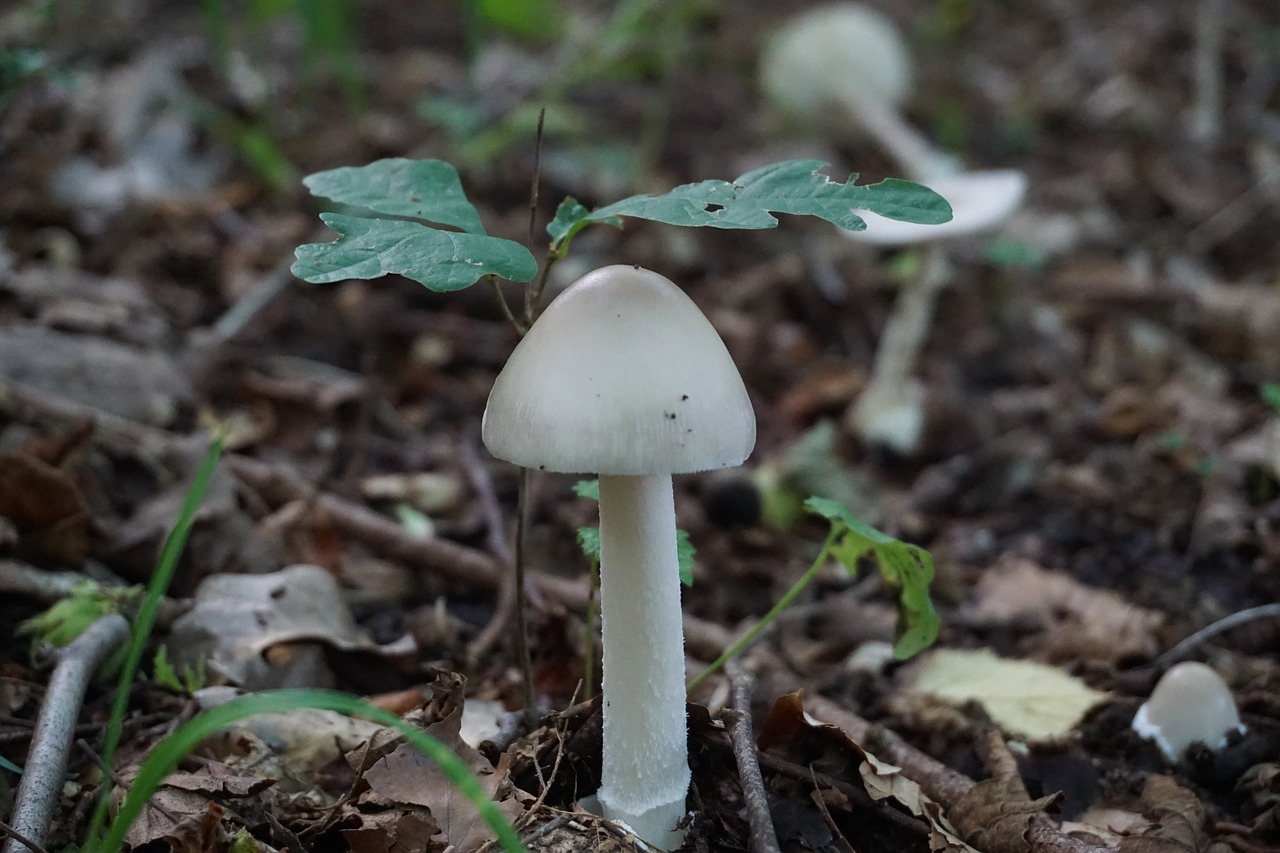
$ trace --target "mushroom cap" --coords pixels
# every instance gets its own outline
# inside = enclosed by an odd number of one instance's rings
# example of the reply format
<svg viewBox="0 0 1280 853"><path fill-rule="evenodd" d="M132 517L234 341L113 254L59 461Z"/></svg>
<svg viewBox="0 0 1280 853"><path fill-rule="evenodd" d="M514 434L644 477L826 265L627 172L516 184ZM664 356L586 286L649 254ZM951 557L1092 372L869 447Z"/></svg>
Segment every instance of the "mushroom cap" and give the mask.
<svg viewBox="0 0 1280 853"><path fill-rule="evenodd" d="M837 104L845 103L846 99L839 94L843 87L857 87L861 93L881 100L896 107L906 100L912 85L912 66L909 52L896 25L880 12L856 3L839 2L810 9L791 19L771 39L762 55L760 71L762 87L767 97L786 110L808 118L820 117Z"/></svg>
<svg viewBox="0 0 1280 853"><path fill-rule="evenodd" d="M887 246L904 245L975 233L997 226L1011 215L1021 203L1027 188L1026 175L1019 170L990 170L946 175L928 179L925 183L951 205L953 216L949 222L935 225L926 225L889 219L869 211L858 211L868 227L863 231L844 231L845 235L855 241Z"/></svg>
<svg viewBox="0 0 1280 853"><path fill-rule="evenodd" d="M482 425L483 442L495 456L528 467L560 472L587 472L611 475L647 475L685 473L739 465L753 450L756 429L754 412L739 372L714 328L689 297L667 278L639 267L618 265L600 268L580 278L553 301L513 351L491 390Z"/></svg>
<svg viewBox="0 0 1280 853"><path fill-rule="evenodd" d="M1153 740L1171 762L1179 762L1188 747L1199 741L1214 750L1225 746L1229 732L1243 730L1234 698L1221 676L1206 664L1192 661L1176 664L1161 677L1148 701L1140 707L1132 723L1133 730L1143 738Z"/></svg>

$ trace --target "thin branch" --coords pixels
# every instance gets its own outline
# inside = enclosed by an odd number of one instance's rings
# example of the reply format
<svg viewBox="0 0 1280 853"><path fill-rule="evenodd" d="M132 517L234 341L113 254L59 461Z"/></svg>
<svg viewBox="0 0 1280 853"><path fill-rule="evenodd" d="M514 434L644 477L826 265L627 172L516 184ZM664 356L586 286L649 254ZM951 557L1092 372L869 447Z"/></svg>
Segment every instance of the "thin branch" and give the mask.
<svg viewBox="0 0 1280 853"><path fill-rule="evenodd" d="M491 275L484 278L492 288L504 318L516 329L517 333L523 336L527 331L528 327L522 319L516 317L496 277Z"/></svg>
<svg viewBox="0 0 1280 853"><path fill-rule="evenodd" d="M11 819L14 836L5 844L4 853L20 853L24 849L38 851L29 841L43 845L64 782L71 744L86 690L93 675L112 654L124 644L129 634L129 624L122 615L110 614L100 618L60 653L38 719L25 771L21 779Z"/></svg>
<svg viewBox="0 0 1280 853"><path fill-rule="evenodd" d="M44 847L33 840L25 836L6 823L0 820L0 834L11 838L25 846L36 853L48 853Z"/></svg>
<svg viewBox="0 0 1280 853"><path fill-rule="evenodd" d="M781 853L770 811L751 724L751 697L755 682L734 659L726 662L725 671L730 681L733 709L730 719L730 734L746 807L753 853Z"/></svg>
<svg viewBox="0 0 1280 853"><path fill-rule="evenodd" d="M1196 648L1214 637L1256 620L1280 617L1280 604L1267 604L1243 610L1218 620L1188 636L1154 660L1153 664L1158 668L1163 668L1185 658Z"/></svg>

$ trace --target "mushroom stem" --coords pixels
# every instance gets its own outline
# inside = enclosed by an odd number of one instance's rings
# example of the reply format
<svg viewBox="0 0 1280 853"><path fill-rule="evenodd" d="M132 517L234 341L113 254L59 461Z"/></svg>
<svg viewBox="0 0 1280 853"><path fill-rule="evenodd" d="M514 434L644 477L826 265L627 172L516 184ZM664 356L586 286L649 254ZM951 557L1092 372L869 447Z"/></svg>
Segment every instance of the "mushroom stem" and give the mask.
<svg viewBox="0 0 1280 853"><path fill-rule="evenodd" d="M625 823L645 841L665 851L679 847L683 834L674 828L683 815L691 776L687 760L685 669L673 488L670 475L635 476L603 475L599 477L601 630L603 642L603 750L602 783L597 796L605 818Z"/></svg>
<svg viewBox="0 0 1280 853"><path fill-rule="evenodd" d="M893 106L872 92L865 92L860 88L850 87L838 95L843 106L848 110L856 124L873 137L902 167L912 180L925 181L943 175L955 174L960 171L960 164L957 158L938 149L923 135L902 118Z"/></svg>
<svg viewBox="0 0 1280 853"><path fill-rule="evenodd" d="M943 249L934 243L925 250L924 265L918 277L904 284L885 328L876 355L870 382L853 406L849 416L853 427L867 441L886 445L902 454L910 454L917 448L924 426L923 389L911 376L929 329L938 292L944 287L949 277L949 266Z"/></svg>

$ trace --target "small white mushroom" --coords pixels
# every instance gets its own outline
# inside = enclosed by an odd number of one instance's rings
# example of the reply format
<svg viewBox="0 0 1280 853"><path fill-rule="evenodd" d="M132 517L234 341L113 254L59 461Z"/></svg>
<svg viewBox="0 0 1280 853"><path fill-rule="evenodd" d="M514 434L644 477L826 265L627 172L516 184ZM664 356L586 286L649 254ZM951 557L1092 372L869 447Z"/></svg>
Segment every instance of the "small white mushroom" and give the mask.
<svg viewBox="0 0 1280 853"><path fill-rule="evenodd" d="M1195 743L1202 743L1211 749L1219 749L1225 746L1231 732L1244 732L1233 696L1222 677L1206 664L1192 661L1179 663L1172 667L1161 677L1148 701L1140 707L1132 723L1133 730L1144 739L1153 740L1170 763L1176 763L1181 760L1187 749Z"/></svg>
<svg viewBox="0 0 1280 853"><path fill-rule="evenodd" d="M587 274L557 296L517 346L494 384L484 416L482 438L493 455L533 469L599 474L601 631L603 643L603 758L601 786L596 796L605 817L626 824L649 844L668 851L680 845L682 835L675 826L682 817L690 779L687 753L685 673L672 475L738 465L750 454L755 442L755 416L741 378L725 346L698 307L667 278L639 267L609 266Z"/></svg>

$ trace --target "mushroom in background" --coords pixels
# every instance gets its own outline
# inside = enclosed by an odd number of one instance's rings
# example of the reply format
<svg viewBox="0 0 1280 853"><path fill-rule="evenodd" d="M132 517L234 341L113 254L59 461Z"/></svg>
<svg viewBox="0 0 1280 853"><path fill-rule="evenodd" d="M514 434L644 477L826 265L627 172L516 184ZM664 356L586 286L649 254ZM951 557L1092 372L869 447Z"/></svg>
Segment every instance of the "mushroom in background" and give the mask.
<svg viewBox="0 0 1280 853"><path fill-rule="evenodd" d="M762 56L760 74L765 94L783 109L816 124L826 125L834 109L853 127L870 135L895 159L911 179L927 184L952 204L953 220L942 225L926 226L895 222L867 211L865 232L844 232L851 240L883 246L929 245L920 277L904 287L883 335L869 385L850 408L845 421L863 440L908 456L918 448L924 429L924 388L910 375L929 326L936 297L951 276L946 257L936 241L972 234L998 226L1018 208L1026 192L1026 175L1016 170L965 172L957 158L938 149L902 118L899 110L911 89L912 73L909 53L893 22L878 12L854 3L839 3L813 8L793 18L775 35Z"/></svg>
<svg viewBox="0 0 1280 853"><path fill-rule="evenodd" d="M1026 176L1018 170L999 170L944 176L931 181L932 188L952 204L953 220L934 227L897 222L866 212L867 231L847 233L851 239L884 246L925 245L924 261L919 275L904 284L882 334L869 384L846 412L845 423L865 441L884 446L900 454L909 455L918 448L925 426L923 385L911 375L929 329L937 296L950 280L951 270L942 242L948 238L975 234L996 226L1014 212L1026 192Z"/></svg>
<svg viewBox="0 0 1280 853"><path fill-rule="evenodd" d="M903 119L899 110L907 100L913 84L912 62L904 40L891 20L873 9L854 3L837 3L813 8L794 17L777 32L767 45L761 60L760 77L765 95L782 110L809 124L825 127L832 125L833 113L845 119L846 128L868 133L903 165L912 179L919 180L959 170L957 158L939 150Z"/></svg>
<svg viewBox="0 0 1280 853"><path fill-rule="evenodd" d="M606 818L625 824L651 845L667 851L679 846L683 835L675 826L684 815L690 776L687 753L685 667L672 475L739 465L754 449L756 427L754 413L742 380L722 340L692 300L667 278L639 267L608 266L586 274L556 298L518 344L494 384L483 419L483 441L495 456L533 469L599 475L601 632L603 644L603 766L597 799Z"/></svg>

